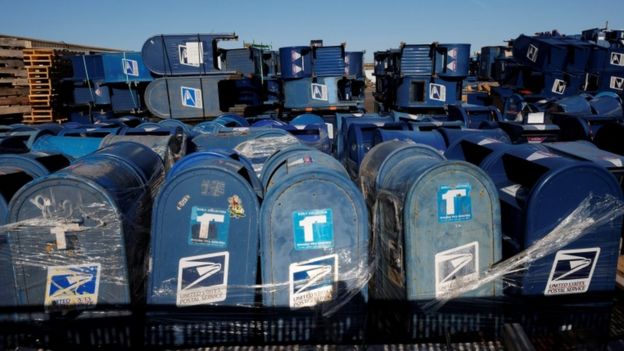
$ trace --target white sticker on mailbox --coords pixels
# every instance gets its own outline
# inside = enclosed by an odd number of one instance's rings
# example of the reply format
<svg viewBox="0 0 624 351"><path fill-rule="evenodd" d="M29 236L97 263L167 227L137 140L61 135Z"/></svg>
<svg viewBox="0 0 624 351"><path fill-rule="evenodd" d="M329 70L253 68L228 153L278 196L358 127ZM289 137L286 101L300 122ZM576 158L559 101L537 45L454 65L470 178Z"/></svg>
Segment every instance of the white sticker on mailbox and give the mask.
<svg viewBox="0 0 624 351"><path fill-rule="evenodd" d="M293 263L289 265L290 295L289 303L291 308L311 307L323 302L332 300L336 294L335 285L338 279L338 262L337 255L333 254L316 258L301 262Z"/></svg>
<svg viewBox="0 0 624 351"><path fill-rule="evenodd" d="M582 293L588 291L600 252L600 247L593 248L562 250L557 252L544 293L544 295L558 295Z"/></svg>
<svg viewBox="0 0 624 351"><path fill-rule="evenodd" d="M435 255L435 285L436 297L443 295L479 278L479 246L477 241L440 252Z"/></svg>

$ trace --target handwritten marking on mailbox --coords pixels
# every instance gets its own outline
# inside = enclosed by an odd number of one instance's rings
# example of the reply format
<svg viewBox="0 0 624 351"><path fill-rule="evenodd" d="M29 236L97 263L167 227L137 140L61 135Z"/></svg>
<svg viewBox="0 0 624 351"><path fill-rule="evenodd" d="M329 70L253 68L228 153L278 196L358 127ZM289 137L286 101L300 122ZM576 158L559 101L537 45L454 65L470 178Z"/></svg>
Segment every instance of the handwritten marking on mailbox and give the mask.
<svg viewBox="0 0 624 351"><path fill-rule="evenodd" d="M462 184L454 186L441 186L438 191L438 218L439 222L447 222L466 221L472 219L472 213L470 193L471 188L470 184Z"/></svg>
<svg viewBox="0 0 624 351"><path fill-rule="evenodd" d="M228 213L225 209L218 209L193 206L191 210L191 215L189 241L190 244L198 244L224 248L227 244L229 233L230 217Z"/></svg>
<svg viewBox="0 0 624 351"><path fill-rule="evenodd" d="M101 266L98 262L93 264L60 266L56 266L48 267L44 302L44 306L97 305L100 278L101 272Z"/></svg>
<svg viewBox="0 0 624 351"><path fill-rule="evenodd" d="M229 251L215 253L181 258L179 262L176 302L176 306L187 306L204 304L224 301L227 297L227 288L229 264Z"/></svg>
<svg viewBox="0 0 624 351"><path fill-rule="evenodd" d="M289 268L290 292L290 307L295 308L314 306L319 303L332 300L335 294L335 285L338 279L338 262L336 254L332 254L300 262L290 264Z"/></svg>
<svg viewBox="0 0 624 351"><path fill-rule="evenodd" d="M583 293L588 290L593 276L594 270L600 254L600 247L593 248L561 250L556 253L548 281L543 295L557 295Z"/></svg>
<svg viewBox="0 0 624 351"><path fill-rule="evenodd" d="M436 296L442 295L469 282L479 279L479 246L477 241L461 246L440 252L435 255L435 284Z"/></svg>
<svg viewBox="0 0 624 351"><path fill-rule="evenodd" d="M331 209L317 209L319 210L299 211L293 212L292 220L294 236L294 243L296 251L297 250L333 248L334 244L333 216Z"/></svg>

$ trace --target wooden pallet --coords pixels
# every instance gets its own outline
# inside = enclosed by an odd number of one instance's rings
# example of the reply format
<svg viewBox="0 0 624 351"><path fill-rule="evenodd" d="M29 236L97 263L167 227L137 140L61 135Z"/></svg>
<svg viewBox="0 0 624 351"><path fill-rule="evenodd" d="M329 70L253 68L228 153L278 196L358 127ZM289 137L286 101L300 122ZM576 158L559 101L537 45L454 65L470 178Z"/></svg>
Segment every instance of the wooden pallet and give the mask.
<svg viewBox="0 0 624 351"><path fill-rule="evenodd" d="M32 106L32 110L29 114L25 114L23 122L28 124L45 123L54 121L54 110L50 107Z"/></svg>
<svg viewBox="0 0 624 351"><path fill-rule="evenodd" d="M31 105L36 106L40 106L51 107L54 101L55 97L55 95L49 94L30 94L28 98Z"/></svg>

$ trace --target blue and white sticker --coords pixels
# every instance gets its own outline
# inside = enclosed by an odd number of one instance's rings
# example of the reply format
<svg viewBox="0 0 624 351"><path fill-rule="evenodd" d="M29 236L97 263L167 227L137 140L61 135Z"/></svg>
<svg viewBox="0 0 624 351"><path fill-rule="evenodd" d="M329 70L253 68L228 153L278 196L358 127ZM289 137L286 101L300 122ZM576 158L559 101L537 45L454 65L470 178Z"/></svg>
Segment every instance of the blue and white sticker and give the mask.
<svg viewBox="0 0 624 351"><path fill-rule="evenodd" d="M202 109L203 107L202 95L202 91L203 90L189 87L181 86L181 99L182 105L186 107Z"/></svg>
<svg viewBox="0 0 624 351"><path fill-rule="evenodd" d="M611 76L610 79L610 88L616 90L620 91L624 91L624 78L615 76Z"/></svg>
<svg viewBox="0 0 624 351"><path fill-rule="evenodd" d="M45 291L44 305L59 307L81 305L96 305L98 300L99 287L101 271L101 266L98 262L93 264L58 266L48 267Z"/></svg>
<svg viewBox="0 0 624 351"><path fill-rule="evenodd" d="M435 285L436 297L442 296L459 288L470 282L476 281L479 277L479 269L478 265L479 259L479 246L477 241L440 252L435 255Z"/></svg>
<svg viewBox="0 0 624 351"><path fill-rule="evenodd" d="M612 52L610 58L610 63L611 65L620 66L624 66L624 53L622 53Z"/></svg>
<svg viewBox="0 0 624 351"><path fill-rule="evenodd" d="M438 219L440 223L448 222L467 221L472 219L471 199L470 194L471 188L471 184L460 184L455 186L440 186L437 196L438 200Z"/></svg>
<svg viewBox="0 0 624 351"><path fill-rule="evenodd" d="M588 291L600 253L599 247L581 249L561 250L556 253L547 284L545 288L544 295L558 295L584 293Z"/></svg>
<svg viewBox="0 0 624 351"><path fill-rule="evenodd" d="M292 219L293 219L294 245L296 250L321 249L334 248L334 238L333 217L331 209L316 209L318 210L299 211L293 212Z"/></svg>
<svg viewBox="0 0 624 351"><path fill-rule="evenodd" d="M552 92L556 94L563 95L565 92L567 85L567 84L564 80L556 79L553 81Z"/></svg>
<svg viewBox="0 0 624 351"><path fill-rule="evenodd" d="M445 86L440 84L430 83L429 86L429 96L430 100L442 101L446 101L446 88Z"/></svg>
<svg viewBox="0 0 624 351"><path fill-rule="evenodd" d="M229 251L221 252L182 258L179 260L178 279L176 301L176 306L188 306L206 304L224 301L227 297L228 272L229 268Z"/></svg>
<svg viewBox="0 0 624 351"><path fill-rule="evenodd" d="M227 210L194 206L191 210L189 240L189 244L212 246L213 247L226 248L229 234L230 216Z"/></svg>
<svg viewBox="0 0 624 351"><path fill-rule="evenodd" d="M530 61L535 62L537 61L538 54L539 50L538 49L535 45L531 44L530 44L527 50L527 54L526 56Z"/></svg>
<svg viewBox="0 0 624 351"><path fill-rule="evenodd" d="M313 83L311 83L311 97L313 100L328 101L328 97L327 86L323 84Z"/></svg>
<svg viewBox="0 0 624 351"><path fill-rule="evenodd" d="M291 308L311 307L323 302L331 301L334 297L336 292L336 283L338 280L338 260L336 254L332 254L300 262L290 264L289 269L290 284L289 295L289 304Z"/></svg>
<svg viewBox="0 0 624 351"><path fill-rule="evenodd" d="M139 72L138 61L136 60L126 59L122 59L122 65L124 73L129 76L139 76Z"/></svg>

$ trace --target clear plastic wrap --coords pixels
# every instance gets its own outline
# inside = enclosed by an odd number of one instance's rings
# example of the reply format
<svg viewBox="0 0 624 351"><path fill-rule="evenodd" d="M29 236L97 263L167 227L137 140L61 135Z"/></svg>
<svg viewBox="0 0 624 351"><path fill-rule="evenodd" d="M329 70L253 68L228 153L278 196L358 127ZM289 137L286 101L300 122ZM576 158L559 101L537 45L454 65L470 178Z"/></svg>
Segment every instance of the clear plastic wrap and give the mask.
<svg viewBox="0 0 624 351"><path fill-rule="evenodd" d="M265 161L274 153L289 146L299 144L299 140L290 134L282 136L274 137L262 137L248 140L237 145L235 149L238 153L248 158L252 163L255 171L258 176L261 172Z"/></svg>

